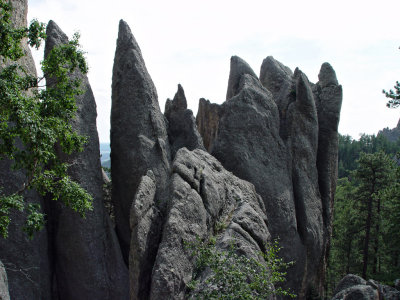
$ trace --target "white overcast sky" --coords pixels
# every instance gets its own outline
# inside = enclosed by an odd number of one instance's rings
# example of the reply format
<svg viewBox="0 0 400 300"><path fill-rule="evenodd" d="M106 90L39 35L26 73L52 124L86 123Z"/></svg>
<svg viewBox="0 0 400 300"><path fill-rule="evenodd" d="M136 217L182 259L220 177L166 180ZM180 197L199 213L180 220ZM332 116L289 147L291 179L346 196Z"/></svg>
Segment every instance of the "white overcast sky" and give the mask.
<svg viewBox="0 0 400 300"><path fill-rule="evenodd" d="M396 110L385 108L386 99L381 90L392 88L396 80L400 80L400 21L397 14L400 9L400 0L337 0L333 1L317 0L240 0L107 0L30 0L28 19L36 18L43 23L53 19L70 37L76 31L81 32L81 43L87 54L90 69L89 78L96 99L98 115L97 123L101 142L109 142L112 70L119 20L123 19L128 23L140 46L149 72L157 88L160 106L163 112L166 99L174 96L178 83L183 84L189 107L197 114L198 100L202 97L221 104L225 99L231 55L238 55L249 63L258 74L263 59L271 55L292 69L299 67L312 82L317 82L319 69L322 63L327 61L335 68L339 82L343 85L344 95L339 132L358 138L360 133L372 134L385 127L394 128L400 116L400 108ZM42 54L36 52L35 59L40 60Z"/></svg>

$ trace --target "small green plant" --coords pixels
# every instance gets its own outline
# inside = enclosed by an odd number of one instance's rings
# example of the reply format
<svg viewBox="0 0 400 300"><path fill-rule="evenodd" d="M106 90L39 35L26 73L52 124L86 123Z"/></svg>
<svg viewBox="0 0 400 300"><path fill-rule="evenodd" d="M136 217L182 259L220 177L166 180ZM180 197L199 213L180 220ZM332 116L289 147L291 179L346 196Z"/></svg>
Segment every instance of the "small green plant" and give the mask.
<svg viewBox="0 0 400 300"><path fill-rule="evenodd" d="M215 238L204 242L199 239L193 243L186 243L187 248L191 250L191 254L195 259L194 271L192 280L188 285L190 299L266 299L273 294L278 295L296 297L291 292L275 285L285 281L286 272L285 271L293 262L286 263L278 255L280 248L277 241L266 244L266 248L265 252L259 252L260 259L253 258L249 258L243 255L238 255L235 246L232 244L227 251L217 249L215 245L216 243ZM209 271L205 281L203 275L207 274L207 270Z"/></svg>

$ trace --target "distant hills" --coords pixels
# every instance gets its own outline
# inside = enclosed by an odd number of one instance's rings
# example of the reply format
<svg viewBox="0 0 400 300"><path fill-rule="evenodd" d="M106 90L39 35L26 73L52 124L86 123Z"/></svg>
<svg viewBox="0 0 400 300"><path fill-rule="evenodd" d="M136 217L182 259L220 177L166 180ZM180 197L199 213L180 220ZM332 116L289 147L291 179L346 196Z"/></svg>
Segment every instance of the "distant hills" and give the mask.
<svg viewBox="0 0 400 300"><path fill-rule="evenodd" d="M103 167L109 168L111 167L110 152L111 152L110 145L109 143L100 143L101 164L102 166Z"/></svg>

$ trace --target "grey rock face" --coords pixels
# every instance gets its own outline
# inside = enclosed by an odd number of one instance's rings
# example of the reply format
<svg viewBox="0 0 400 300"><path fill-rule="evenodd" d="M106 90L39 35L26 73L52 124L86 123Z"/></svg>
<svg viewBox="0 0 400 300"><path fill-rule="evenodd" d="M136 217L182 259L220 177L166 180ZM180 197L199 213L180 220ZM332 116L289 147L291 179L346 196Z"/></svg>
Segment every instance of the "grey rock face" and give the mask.
<svg viewBox="0 0 400 300"><path fill-rule="evenodd" d="M46 229L36 234L34 240L29 240L26 235L22 230L25 224L27 213L16 211L12 211L10 215L11 223L8 229L9 235L7 239L0 238L0 259L3 263L8 275L8 288L11 299L50 299L51 289L51 272L47 252L48 242ZM12 170L12 161L2 159L0 162L0 186L4 194L9 195L19 190L26 180L25 172ZM11 0L10 2L13 8L11 18L13 26L17 28L27 25L27 0ZM25 54L17 63L26 70L28 75L36 76L36 68L29 47L23 40L21 46ZM43 199L35 191L25 191L24 198L27 203L38 204L43 205ZM0 64L0 70L5 66Z"/></svg>
<svg viewBox="0 0 400 300"><path fill-rule="evenodd" d="M182 87L179 83L178 90L173 100L167 99L165 107L165 116L168 121L168 136L171 147L172 158L180 148L185 147L190 150L199 149L204 149L203 142L197 128L195 119L191 110L187 109L187 101Z"/></svg>
<svg viewBox="0 0 400 300"><path fill-rule="evenodd" d="M400 137L400 118L396 127L391 129L387 128L382 129L384 130L379 131L378 135L382 135L386 137L389 141L394 142L396 142Z"/></svg>
<svg viewBox="0 0 400 300"><path fill-rule="evenodd" d="M0 260L0 300L10 300L9 292L8 287L8 283L7 274L4 266L2 262Z"/></svg>
<svg viewBox="0 0 400 300"><path fill-rule="evenodd" d="M159 107L156 89L148 73L139 47L126 22L120 20L119 31L114 61L112 87L111 132L111 153L112 197L115 208L116 229L126 264L127 264L131 239L129 220L129 214L133 200L142 177L149 169L153 172L157 184L156 201L159 207L164 207L167 199L167 192L170 164L170 152L165 121ZM157 244L157 237L153 237L153 241Z"/></svg>
<svg viewBox="0 0 400 300"><path fill-rule="evenodd" d="M211 152L225 167L237 176L254 184L257 191L263 199L269 223L268 227L273 238L280 237L280 242L284 249L282 254L286 260L295 260L295 264L288 272L288 287L292 288L299 297L305 297L308 288L312 285L318 289L323 270L325 256L330 230L331 207L336 179L337 157L337 130L341 101L341 88L335 80L333 68L326 64L322 66L320 83L314 86L298 68L294 74L286 67L269 56L264 60L261 70L261 82L241 59L235 58L231 59L231 70L227 94L233 96L220 107L217 123L212 125L217 131L212 141L213 145ZM199 133L207 132L206 128ZM323 166L330 168L324 171Z"/></svg>
<svg viewBox="0 0 400 300"><path fill-rule="evenodd" d="M177 152L173 165L173 170L169 208L164 227L162 239L153 271L150 299L184 299L186 292L186 286L192 278L193 260L190 255L190 250L185 249L184 242L194 242L197 237L206 238L213 234L217 236L217 247L223 248L228 246L232 240L239 247L239 251L249 256L254 255L263 248L265 244L270 238L263 202L255 190L253 185L236 177L231 173L225 170L217 160L206 152L199 149L192 151L182 148ZM218 233L217 223L225 224L226 230Z"/></svg>
<svg viewBox="0 0 400 300"><path fill-rule="evenodd" d="M342 86L337 84L335 72L329 63L324 63L321 67L319 75L319 82L313 86L313 92L318 114L318 122L319 126L317 162L319 190L321 195L324 227L324 244L327 244L332 231L332 218L333 202L336 186L338 171L338 126L343 95L342 90ZM320 269L320 283L321 289L323 278L324 270ZM327 262L327 253L325 250L323 261ZM321 269L327 264L322 263Z"/></svg>
<svg viewBox="0 0 400 300"><path fill-rule="evenodd" d="M131 244L129 260L130 280L130 299L148 299L149 295L149 288L151 281L152 268L158 247L158 244L151 240L151 238L160 234L156 231L161 227L161 214L155 203L155 197L157 189L155 176L152 171L148 171L146 175L142 177L133 202L130 215L131 237Z"/></svg>
<svg viewBox="0 0 400 300"><path fill-rule="evenodd" d="M198 114L197 112L196 121L197 127L201 136L203 140L204 145L207 151L211 153L214 141L216 137L218 130L219 119L220 109L220 105L212 103L208 100L201 98L199 101Z"/></svg>
<svg viewBox="0 0 400 300"><path fill-rule="evenodd" d="M231 66L230 64L231 71L229 76L227 92L226 100L230 99L237 94L241 78L242 75L247 74L248 74L254 77L257 77L254 72L248 64L238 56L232 56L231 59Z"/></svg>
<svg viewBox="0 0 400 300"><path fill-rule="evenodd" d="M73 75L81 79L85 93L76 98L77 108L76 116L71 122L72 127L80 134L87 137L88 141L83 152L69 156L59 153L61 159L71 165L68 172L70 177L77 182L93 196L93 211L86 213L86 219L81 218L75 211L61 207L61 203L50 203L51 232L54 239L54 251L55 270L59 299L128 299L128 272L123 260L116 235L112 228L109 218L104 209L102 184L103 179L100 161L99 145L96 121L97 116L95 99L86 76L77 72ZM46 56L53 47L68 42L67 37L54 22L50 21L47 27L47 37L45 51Z"/></svg>
<svg viewBox="0 0 400 300"><path fill-rule="evenodd" d="M264 59L261 67L260 74L260 81L264 87L268 89L273 95L275 99L279 99L280 92L284 90L288 85L291 85L293 73L289 68L273 58L272 56L268 56L268 57Z"/></svg>

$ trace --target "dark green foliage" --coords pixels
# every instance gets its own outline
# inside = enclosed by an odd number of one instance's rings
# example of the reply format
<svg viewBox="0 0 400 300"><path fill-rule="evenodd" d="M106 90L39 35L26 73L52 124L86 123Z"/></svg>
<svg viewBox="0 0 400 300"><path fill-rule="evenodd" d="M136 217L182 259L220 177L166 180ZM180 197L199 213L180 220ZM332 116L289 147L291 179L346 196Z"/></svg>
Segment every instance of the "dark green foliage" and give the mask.
<svg viewBox="0 0 400 300"><path fill-rule="evenodd" d="M82 92L79 88L81 82L76 79L71 79L71 74L77 70L83 73L87 73L87 67L83 52L79 49L78 34L69 43L55 48L42 63L42 72L54 80L48 82L45 89L39 84L43 79L30 75L17 61L25 54L21 46L25 39L29 45L38 48L45 37L45 25L34 20L28 28L14 28L10 20L11 8L7 0L0 0L0 129L0 160L8 159L13 161L13 169L22 171L25 175L25 181L18 189L7 194L0 193L0 232L3 237L7 237L10 209L27 210L28 214L24 230L32 237L34 232L40 229L45 222L38 205L27 205L23 199L24 192L28 189L33 189L42 194L51 193L54 200L62 200L64 204L78 212L83 216L88 209L92 209L92 197L75 182L70 179L67 174L68 165L57 159L56 148L67 154L82 150L86 139L74 132L69 122L75 115L76 108L75 97Z"/></svg>
<svg viewBox="0 0 400 300"><path fill-rule="evenodd" d="M296 297L288 291L281 288L275 285L285 281L286 272L283 271L293 263L285 263L282 258L277 257L280 249L277 241L266 245L266 251L259 253L258 259L254 258L249 258L244 255L238 255L234 245L225 251L217 249L215 245L215 239L211 238L208 242L203 242L198 239L196 243L188 243L187 247L192 251L192 255L195 259L195 267L193 275L193 279L189 285L191 299L266 299L272 295L280 295ZM200 278L206 270L210 271L206 277L205 281L200 285Z"/></svg>
<svg viewBox="0 0 400 300"><path fill-rule="evenodd" d="M392 89L388 91L384 90L382 91L385 95L389 99L386 105L390 108L396 108L400 106L400 82L398 81L397 80L393 91ZM400 50L400 47L399 48Z"/></svg>
<svg viewBox="0 0 400 300"><path fill-rule="evenodd" d="M394 87L394 92L393 90L389 90L389 92L383 90L383 92L387 98L390 98L387 103L387 107L392 108L396 108L400 106L400 82L398 81L397 81Z"/></svg>
<svg viewBox="0 0 400 300"><path fill-rule="evenodd" d="M382 151L389 155L395 155L400 149L400 139L396 142L392 142L388 140L385 136L381 134L377 135L370 135L362 134L359 140L354 140L351 136L347 135L339 135L339 143L338 154L339 156L338 177L341 178L349 176L351 171L355 170L357 167L357 161L359 158L361 152L368 153L374 153L380 151Z"/></svg>
<svg viewBox="0 0 400 300"><path fill-rule="evenodd" d="M337 187L334 208L334 221L328 272L328 290L332 290L341 278L348 273L357 274L367 279L371 278L385 282L391 282L400 275L400 253L399 249L400 243L400 170L393 155L387 155L383 151L371 153L361 152L356 162L357 168L349 174L348 178L339 179Z"/></svg>

